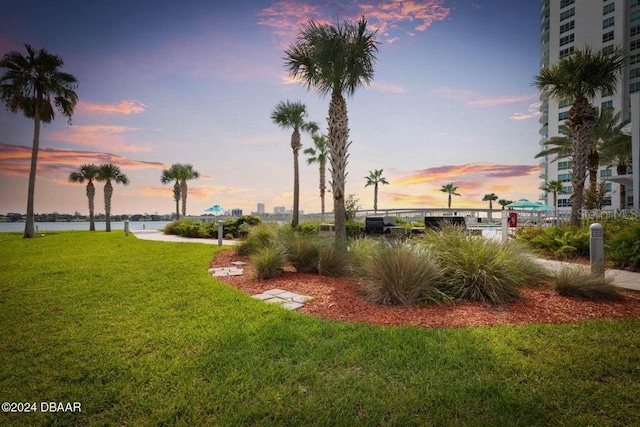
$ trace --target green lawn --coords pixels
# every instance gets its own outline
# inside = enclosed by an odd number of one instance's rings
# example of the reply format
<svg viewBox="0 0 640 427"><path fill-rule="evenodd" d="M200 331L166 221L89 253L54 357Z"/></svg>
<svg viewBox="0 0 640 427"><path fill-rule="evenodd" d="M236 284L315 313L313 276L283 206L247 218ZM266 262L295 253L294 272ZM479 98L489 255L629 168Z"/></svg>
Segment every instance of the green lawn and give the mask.
<svg viewBox="0 0 640 427"><path fill-rule="evenodd" d="M117 232L48 232L45 237L23 241L20 234L0 233L0 402L37 402L38 413L0 413L0 425L378 425L640 425L640 319L617 321L588 321L575 324L442 329L388 328L321 320L260 302L208 276L207 266L217 246L144 241ZM41 402L81 402L82 413L40 413Z"/></svg>

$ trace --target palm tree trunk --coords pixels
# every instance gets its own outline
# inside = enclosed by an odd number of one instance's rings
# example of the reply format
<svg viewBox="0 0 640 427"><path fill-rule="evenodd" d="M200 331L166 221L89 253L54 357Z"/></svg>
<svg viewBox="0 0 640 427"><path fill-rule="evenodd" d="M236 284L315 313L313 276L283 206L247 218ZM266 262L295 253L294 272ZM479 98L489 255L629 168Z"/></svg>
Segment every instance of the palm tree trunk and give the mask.
<svg viewBox="0 0 640 427"><path fill-rule="evenodd" d="M378 189L378 184L377 181L374 185L374 214L377 214L377 207Z"/></svg>
<svg viewBox="0 0 640 427"><path fill-rule="evenodd" d="M451 209L452 197L451 193L448 193L448 207L449 211Z"/></svg>
<svg viewBox="0 0 640 427"><path fill-rule="evenodd" d="M113 192L113 188L110 180L107 180L104 187L104 192L105 214L106 227L105 231L110 233L111 229L111 200Z"/></svg>
<svg viewBox="0 0 640 427"><path fill-rule="evenodd" d="M334 207L335 241L340 246L346 246L346 214L344 190L346 181L347 150L349 145L348 138L349 134L347 108L345 100L341 92L334 90L332 94L329 109L328 129L329 139L328 143L329 147Z"/></svg>
<svg viewBox="0 0 640 427"><path fill-rule="evenodd" d="M297 228L299 221L299 184L300 186L299 177L299 165L298 163L299 151L301 147L300 138L300 134L298 130L294 129L291 139L291 146L293 151L294 173L293 207L292 220L291 224L293 229Z"/></svg>
<svg viewBox="0 0 640 427"><path fill-rule="evenodd" d="M572 146L573 170L572 182L573 190L571 212L570 225L575 226L579 226L581 221L581 213L583 206L583 196L589 152L589 141L592 130L595 124L595 110L585 97L578 97L574 101L569 113L569 124L573 138Z"/></svg>
<svg viewBox="0 0 640 427"><path fill-rule="evenodd" d="M182 180L180 184L180 188L182 204L182 218L186 217L187 194L188 188L186 180Z"/></svg>
<svg viewBox="0 0 640 427"><path fill-rule="evenodd" d="M25 229L23 238L35 238L35 232L34 201L36 176L37 168L37 163L39 148L40 119L41 94L39 90L36 97L34 120L34 131L29 179L28 184L28 192L26 218Z"/></svg>
<svg viewBox="0 0 640 427"><path fill-rule="evenodd" d="M320 162L319 172L320 176L320 185L321 211L322 217L324 220L325 210L325 181L326 183L325 171L326 167L325 162Z"/></svg>
<svg viewBox="0 0 640 427"><path fill-rule="evenodd" d="M94 207L95 191L95 187L91 179L87 184L86 192L88 200L89 215L90 227L90 231L95 231L95 224Z"/></svg>
<svg viewBox="0 0 640 427"><path fill-rule="evenodd" d="M557 192L555 191L553 191L553 196L554 216L554 225L558 225L559 220L558 215L558 209L557 196Z"/></svg>
<svg viewBox="0 0 640 427"><path fill-rule="evenodd" d="M624 184L620 184L619 187L619 199L620 209L626 209L626 185ZM617 175L623 175L627 173L627 165L625 164L623 165L617 165L616 167L616 171Z"/></svg>
<svg viewBox="0 0 640 427"><path fill-rule="evenodd" d="M181 193L180 184L177 180L174 185L174 189L173 190L174 194L174 198L176 205L176 220L180 219L180 214L179 205L181 197L180 193L180 191Z"/></svg>

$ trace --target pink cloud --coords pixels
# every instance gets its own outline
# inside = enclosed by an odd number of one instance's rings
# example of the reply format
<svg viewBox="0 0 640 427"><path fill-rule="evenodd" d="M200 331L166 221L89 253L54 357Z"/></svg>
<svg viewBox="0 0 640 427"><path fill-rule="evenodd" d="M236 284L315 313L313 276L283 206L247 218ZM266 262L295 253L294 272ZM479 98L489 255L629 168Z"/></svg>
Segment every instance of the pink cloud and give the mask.
<svg viewBox="0 0 640 427"><path fill-rule="evenodd" d="M371 85L371 88L380 92L387 93L405 93L409 91L405 86L401 85L387 83L383 83L374 81Z"/></svg>
<svg viewBox="0 0 640 427"><path fill-rule="evenodd" d="M75 144L92 146L106 149L130 152L149 152L152 148L134 145L127 141L125 134L139 130L135 128L123 126L103 125L74 125L49 134L49 138L53 140L66 142Z"/></svg>
<svg viewBox="0 0 640 427"><path fill-rule="evenodd" d="M530 105L528 109L527 113L522 113L518 112L513 114L511 117L512 120L525 120L536 117L540 116L542 113L538 110L541 104L542 103L538 102Z"/></svg>
<svg viewBox="0 0 640 427"><path fill-rule="evenodd" d="M508 104L530 101L538 97L538 94L533 94L493 97L489 97L470 90L442 87L433 90L432 92L437 95L447 99L464 101L465 105L472 107L491 107Z"/></svg>
<svg viewBox="0 0 640 427"><path fill-rule="evenodd" d="M510 165L488 164L465 164L463 165L455 165L435 167L418 171L408 176L396 179L395 182L400 185L409 185L431 183L437 184L443 181L460 180L466 180L470 182L478 182L483 179L492 178L514 178L526 176L537 175L540 169L539 165Z"/></svg>
<svg viewBox="0 0 640 427"><path fill-rule="evenodd" d="M147 106L141 102L128 100L124 100L117 104L99 104L83 101L79 101L77 107L81 111L90 112L109 113L124 114L126 115L142 113L146 110Z"/></svg>

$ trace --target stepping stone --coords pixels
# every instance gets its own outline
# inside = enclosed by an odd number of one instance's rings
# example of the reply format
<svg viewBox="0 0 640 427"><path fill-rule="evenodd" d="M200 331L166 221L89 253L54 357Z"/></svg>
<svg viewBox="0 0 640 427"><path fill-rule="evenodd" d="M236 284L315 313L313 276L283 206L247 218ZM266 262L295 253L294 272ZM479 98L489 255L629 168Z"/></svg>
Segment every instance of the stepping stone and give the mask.
<svg viewBox="0 0 640 427"><path fill-rule="evenodd" d="M283 292L277 294L278 297L284 299L292 299L299 296L298 294L290 292Z"/></svg>
<svg viewBox="0 0 640 427"><path fill-rule="evenodd" d="M287 292L287 291L279 289L273 289L263 292L269 294L274 295L279 295L279 294Z"/></svg>
<svg viewBox="0 0 640 427"><path fill-rule="evenodd" d="M233 265L245 265L248 263L241 261L234 261L230 263Z"/></svg>
<svg viewBox="0 0 640 427"><path fill-rule="evenodd" d="M292 302L299 303L303 303L307 301L312 299L312 297L301 295L297 295L291 298Z"/></svg>
<svg viewBox="0 0 640 427"><path fill-rule="evenodd" d="M281 304L283 308L291 310L296 310L304 306L305 305L297 302L289 301L291 302L285 302Z"/></svg>
<svg viewBox="0 0 640 427"><path fill-rule="evenodd" d="M267 294L261 293L263 294L257 294L252 296L252 298L253 298L264 301L269 299L273 298L273 295Z"/></svg>

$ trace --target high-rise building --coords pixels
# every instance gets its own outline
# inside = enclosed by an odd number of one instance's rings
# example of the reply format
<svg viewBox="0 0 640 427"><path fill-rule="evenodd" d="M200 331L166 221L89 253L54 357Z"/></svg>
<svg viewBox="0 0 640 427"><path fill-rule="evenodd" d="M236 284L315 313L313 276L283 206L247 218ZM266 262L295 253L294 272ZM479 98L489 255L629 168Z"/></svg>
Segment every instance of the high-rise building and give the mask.
<svg viewBox="0 0 640 427"><path fill-rule="evenodd" d="M571 54L577 49L581 50L588 46L595 50L607 51L617 46L623 48L628 53L629 61L622 74L617 90L612 93L599 94L592 104L599 108L613 108L615 112L621 112L622 120L631 119L630 94L640 91L640 0L541 0L541 54L540 67L544 68ZM550 98L543 91L541 95L540 118L540 150L548 148L547 139L558 135L558 128L568 117L571 100L559 101ZM561 210L569 210L569 199L572 193L571 177L572 173L572 163L569 157L556 159L554 155L543 158L541 162L541 190L548 181L557 180L563 183L563 193L558 195L558 205ZM609 168L602 166L598 173L598 179L605 184L605 209L613 209L620 208L620 184L615 182L616 168ZM633 205L633 187L627 184L625 197L628 207ZM553 202L552 194L542 193L539 198L551 206Z"/></svg>
<svg viewBox="0 0 640 427"><path fill-rule="evenodd" d="M263 203L258 203L257 206L257 214L260 215L264 215L265 213L265 204Z"/></svg>

